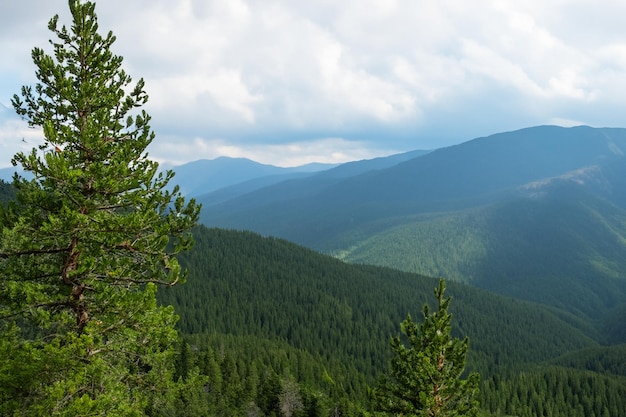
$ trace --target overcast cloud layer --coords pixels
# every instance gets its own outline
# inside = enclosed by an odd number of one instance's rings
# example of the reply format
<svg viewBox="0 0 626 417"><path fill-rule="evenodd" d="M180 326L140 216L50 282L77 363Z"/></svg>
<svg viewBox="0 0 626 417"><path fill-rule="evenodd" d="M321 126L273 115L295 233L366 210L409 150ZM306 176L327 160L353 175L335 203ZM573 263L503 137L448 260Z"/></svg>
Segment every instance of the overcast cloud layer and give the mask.
<svg viewBox="0 0 626 417"><path fill-rule="evenodd" d="M287 166L313 162L342 162L409 150L435 148L502 131L542 124L609 126L625 126L626 107L626 2L618 0L535 0L517 1L405 0L279 1L241 0L110 0L95 2L101 30L112 30L117 37L113 52L124 57L126 70L136 79L144 77L150 99L146 109L152 116L157 138L149 150L151 156L170 165L219 156L246 157L265 163ZM13 117L9 98L24 85L36 82L30 52L33 46L48 48L47 20L59 13L62 23L70 23L66 0L22 0L1 2L0 9L0 115L0 167L5 167L16 150L32 147L40 134Z"/></svg>

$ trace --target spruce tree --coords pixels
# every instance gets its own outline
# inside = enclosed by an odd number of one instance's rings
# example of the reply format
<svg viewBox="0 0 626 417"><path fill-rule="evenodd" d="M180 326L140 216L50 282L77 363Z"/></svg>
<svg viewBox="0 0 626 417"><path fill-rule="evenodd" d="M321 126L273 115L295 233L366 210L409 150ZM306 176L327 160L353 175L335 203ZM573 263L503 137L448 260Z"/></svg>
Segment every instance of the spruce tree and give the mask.
<svg viewBox="0 0 626 417"><path fill-rule="evenodd" d="M169 187L173 172L158 173L158 163L149 159L146 150L155 137L147 112L138 110L147 100L143 79L134 84L122 68L122 58L110 51L116 37L111 33L100 35L94 3L68 0L73 22L69 28L58 25L58 15L49 20L49 29L56 35L51 56L38 47L32 51L38 82L34 87L26 86L12 100L15 110L33 127L43 128L44 142L38 149L15 155L12 162L32 174L31 180L16 176L13 182L18 198L6 207L0 207L0 352L3 356L0 386L0 415L131 415L157 414L167 397L168 384L172 383L173 361L177 336L174 326L177 319L172 308L156 305L157 286L185 282L186 274L174 256L194 244L189 231L197 223L199 208L193 200L186 203L176 187Z"/></svg>
<svg viewBox="0 0 626 417"><path fill-rule="evenodd" d="M469 342L468 337L462 340L451 337L451 324L452 316L448 311L451 298L444 298L445 282L442 278L434 292L438 303L437 311L431 313L427 303L423 308L423 321L420 325L413 321L410 315L401 323L401 330L408 343L408 347L400 336L391 338L391 345L394 355L391 360L389 374L384 376L372 393L378 409L395 415L424 417L475 416L478 410L478 403L476 399L478 392L479 375L475 373L470 374L467 379L462 379Z"/></svg>

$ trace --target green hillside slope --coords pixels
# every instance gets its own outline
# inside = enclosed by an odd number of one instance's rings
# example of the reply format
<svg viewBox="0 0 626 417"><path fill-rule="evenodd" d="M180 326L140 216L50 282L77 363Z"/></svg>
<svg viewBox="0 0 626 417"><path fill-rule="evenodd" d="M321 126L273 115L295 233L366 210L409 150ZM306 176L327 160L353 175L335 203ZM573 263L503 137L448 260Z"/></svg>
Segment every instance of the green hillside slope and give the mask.
<svg viewBox="0 0 626 417"><path fill-rule="evenodd" d="M382 265L434 276L443 276L497 292L554 306L586 318L597 320L612 320L614 310L623 308L626 298L626 237L626 211L604 199L590 194L584 188L569 182L559 182L536 193L528 193L505 202L481 208L429 217L403 218L404 223L371 235L366 239L336 254L343 259L352 262ZM612 334L605 335L615 341L624 331L614 328Z"/></svg>
<svg viewBox="0 0 626 417"><path fill-rule="evenodd" d="M0 203L6 204L8 202L14 199L16 194L15 191L14 187L9 183L2 180L0 180Z"/></svg>
<svg viewBox="0 0 626 417"><path fill-rule="evenodd" d="M398 323L411 313L418 318L421 306L431 298L436 281L430 278L378 267L350 265L282 240L262 237L253 233L235 232L200 227L196 232L196 248L180 261L192 269L188 284L161 292L161 301L173 304L181 316L180 327L184 333L226 333L236 335L252 335L269 339L286 340L294 347L304 349L325 361L336 360L353 364L357 370L371 378L386 366L388 337L397 332ZM480 370L494 369L503 364L507 366L535 362L556 357L570 351L597 344L583 333L588 332L583 322L569 323L551 310L538 305L497 296L463 285L450 283L449 293L454 297L453 309L457 332L471 336L472 344L470 366Z"/></svg>
<svg viewBox="0 0 626 417"><path fill-rule="evenodd" d="M325 404L345 404L343 398L368 410L367 392L387 366L390 353L389 336L399 333L398 324L410 313L417 318L422 304L432 302L432 292L438 280L423 276L380 267L348 264L283 240L250 233L200 227L195 230L196 247L180 261L192 269L186 285L162 290L159 295L162 303L172 303L181 317L179 326L195 352L195 361L205 375L211 375L210 363L221 361L223 379L230 375L223 369L230 366L240 387L256 386L255 395L274 379L291 375L299 384L306 401L324 400ZM540 411L547 416L602 416L602 412L625 408L626 381L622 373L622 347L604 348L590 336L599 336L594 323L556 308L505 297L458 283L449 282L448 294L452 296L453 333L470 336L469 369L479 371L482 377L481 406L487 416L517 415L534 416ZM249 392L239 391L240 400L250 398ZM343 408L344 415L363 415ZM600 394L602 401L593 401Z"/></svg>
<svg viewBox="0 0 626 417"><path fill-rule="evenodd" d="M414 158L385 169L371 171L333 181L316 176L271 187L210 207L204 207L201 219L205 224L256 231L262 234L281 237L333 255L350 262L380 265L431 276L440 276L507 295L558 307L584 320L592 320L606 342L626 341L626 323L615 319L615 314L626 310L626 133L626 129L565 128L542 126L477 139Z"/></svg>
<svg viewBox="0 0 626 417"><path fill-rule="evenodd" d="M626 151L626 129L596 129L588 127L563 128L554 126L542 126L475 139L455 146L440 149L385 169L374 170L331 182L325 175L313 176L301 181L291 181L264 188L219 204L204 207L200 221L209 226L253 230L263 234L276 236L320 250L337 249L336 243L340 236L382 221L390 221L397 217L464 209L498 201L509 196L510 191L530 182L561 175L570 171L612 160L619 160L623 165Z"/></svg>

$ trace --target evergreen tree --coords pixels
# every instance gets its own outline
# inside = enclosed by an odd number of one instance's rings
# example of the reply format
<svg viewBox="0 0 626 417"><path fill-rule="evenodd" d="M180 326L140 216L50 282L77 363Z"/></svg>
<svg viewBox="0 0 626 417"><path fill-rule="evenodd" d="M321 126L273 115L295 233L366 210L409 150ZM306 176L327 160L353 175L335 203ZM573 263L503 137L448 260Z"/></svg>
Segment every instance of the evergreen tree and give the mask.
<svg viewBox="0 0 626 417"><path fill-rule="evenodd" d="M171 307L158 307L156 301L156 286L184 282L186 275L174 256L193 244L189 229L197 222L199 209L193 200L186 204L176 187L169 191L168 184L174 173L157 173L158 164L147 157L146 149L155 137L149 126L150 115L136 109L147 102L143 79L134 84L121 67L122 58L113 54L110 48L116 39L110 31L106 36L99 35L94 3L69 0L72 27L58 26L58 15L49 20L49 28L59 39L52 42L53 56L36 47L32 52L38 82L34 88L27 86L11 100L17 112L33 127L43 127L44 144L30 153L18 153L11 161L33 175L33 180L16 177L13 182L18 199L0 210L0 352L5 352L0 391L0 415L156 415L168 397L163 394L171 383L176 339L176 317Z"/></svg>
<svg viewBox="0 0 626 417"><path fill-rule="evenodd" d="M282 382L282 388L279 397L279 404L282 415L286 417L292 417L297 412L303 409L303 404L299 386L294 379L290 377L286 377Z"/></svg>
<svg viewBox="0 0 626 417"><path fill-rule="evenodd" d="M9 183L6 182L1 179L0 180L0 205L4 205L9 204L7 203L15 198L15 190L13 186Z"/></svg>
<svg viewBox="0 0 626 417"><path fill-rule="evenodd" d="M469 341L467 337L463 340L451 337L451 314L447 311L452 298L444 298L445 282L442 278L434 292L438 303L438 310L431 314L427 303L423 309L424 322L420 325L413 321L410 315L401 324L401 330L408 340L408 347L399 336L393 337L390 343L395 355L392 359L389 375L383 377L373 392L375 403L380 410L405 416L433 417L454 416L476 416L479 404L475 398L478 393L479 374L471 373L467 379L461 379L465 366Z"/></svg>

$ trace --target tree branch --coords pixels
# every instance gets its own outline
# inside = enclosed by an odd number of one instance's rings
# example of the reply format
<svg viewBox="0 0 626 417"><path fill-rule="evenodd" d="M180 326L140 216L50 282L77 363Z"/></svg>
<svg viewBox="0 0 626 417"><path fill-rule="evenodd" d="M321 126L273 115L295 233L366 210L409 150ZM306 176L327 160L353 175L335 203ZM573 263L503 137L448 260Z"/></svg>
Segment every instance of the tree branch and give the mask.
<svg viewBox="0 0 626 417"><path fill-rule="evenodd" d="M143 279L137 279L129 277L118 277L112 278L102 275L94 275L93 277L100 280L105 281L108 279L114 281L110 283L113 285L122 285L130 283L135 284L142 284L153 283L158 285L167 286L173 286L177 284L179 280L178 276L175 281L171 282L155 279L149 279L151 278Z"/></svg>
<svg viewBox="0 0 626 417"><path fill-rule="evenodd" d="M0 253L0 259L6 259L15 256L23 256L37 254L50 254L66 252L69 250L69 246L68 248L60 248L31 250L21 251L10 253Z"/></svg>
<svg viewBox="0 0 626 417"><path fill-rule="evenodd" d="M39 303L41 304L30 305L21 310L8 315L0 316L0 320L3 320L22 315L28 311L37 308L50 308L62 306L63 307L72 307L72 302L68 301L57 301L59 302Z"/></svg>

